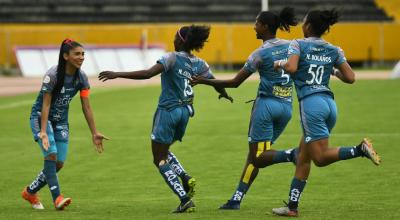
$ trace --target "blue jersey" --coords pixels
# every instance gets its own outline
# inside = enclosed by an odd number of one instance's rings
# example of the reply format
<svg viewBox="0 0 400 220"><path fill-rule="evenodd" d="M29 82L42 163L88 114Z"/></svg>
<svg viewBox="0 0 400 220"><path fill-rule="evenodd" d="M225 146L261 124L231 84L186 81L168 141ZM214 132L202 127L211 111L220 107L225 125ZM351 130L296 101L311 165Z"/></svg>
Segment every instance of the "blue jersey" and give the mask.
<svg viewBox="0 0 400 220"><path fill-rule="evenodd" d="M157 62L164 66L164 70L161 74L161 82L162 90L161 94L159 98L159 102L158 107L164 109L171 110L177 107L189 105L193 104L194 93L189 80L192 76L196 75L200 75L207 78L213 78L211 71L207 63L203 60L195 56L192 56L185 52L171 52L161 57Z"/></svg>
<svg viewBox="0 0 400 220"><path fill-rule="evenodd" d="M274 70L274 61L287 59L289 45L290 41L275 38L265 41L262 46L253 52L249 57L247 61L244 66L244 68L247 72L252 73L258 71L260 75L260 82L258 90L258 95L264 96L275 97L287 101L292 102L292 81L289 75L282 70Z"/></svg>
<svg viewBox="0 0 400 220"><path fill-rule="evenodd" d="M79 90L86 89L90 88L87 76L83 71L79 70L79 74L75 81L74 76L70 76L67 74L65 74L64 84L59 94L55 95L52 99L48 120L53 122L68 123L68 113L69 105L72 99L76 94ZM44 93L52 93L53 90L57 82L57 66L54 66L48 70L44 77L41 89L32 108L31 114L31 118L40 116L42 109L43 97Z"/></svg>
<svg viewBox="0 0 400 220"><path fill-rule="evenodd" d="M320 38L311 37L309 38L293 40L290 45L288 52L289 56L294 54L299 55L298 71L292 76L295 84L297 95L299 100L311 94L323 92L327 93L333 97L333 94L329 87L330 76L334 67L346 62L343 51L340 48L333 45Z"/></svg>

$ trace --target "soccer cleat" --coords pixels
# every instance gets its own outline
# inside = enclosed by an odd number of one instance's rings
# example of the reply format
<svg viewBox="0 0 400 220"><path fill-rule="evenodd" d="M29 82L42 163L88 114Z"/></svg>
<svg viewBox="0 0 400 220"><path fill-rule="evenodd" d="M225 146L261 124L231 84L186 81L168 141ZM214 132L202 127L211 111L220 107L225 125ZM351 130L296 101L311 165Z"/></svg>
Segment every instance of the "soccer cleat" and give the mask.
<svg viewBox="0 0 400 220"><path fill-rule="evenodd" d="M240 203L241 202L237 201L228 200L227 202L219 207L219 209L224 210L239 210L240 208Z"/></svg>
<svg viewBox="0 0 400 220"><path fill-rule="evenodd" d="M72 202L71 198L64 198L63 195L59 195L56 199L54 203L55 204L55 208L58 210L64 210L64 208L68 206Z"/></svg>
<svg viewBox="0 0 400 220"><path fill-rule="evenodd" d="M273 208L272 211L273 214L281 216L294 217L298 217L298 211L296 210L291 210L286 206L278 208Z"/></svg>
<svg viewBox="0 0 400 220"><path fill-rule="evenodd" d="M185 191L191 199L192 198L193 198L195 194L195 192L194 187L196 186L196 182L195 178L188 176L187 176L188 178L183 180L182 183L183 187Z"/></svg>
<svg viewBox="0 0 400 220"><path fill-rule="evenodd" d="M194 212L195 210L195 206L194 202L190 199L189 201L185 203L182 203L176 208L177 209L172 212L174 213L187 213Z"/></svg>
<svg viewBox="0 0 400 220"><path fill-rule="evenodd" d="M297 148L293 149L290 149L290 153L291 161L295 166L297 164L297 160L299 153L299 149Z"/></svg>
<svg viewBox="0 0 400 220"><path fill-rule="evenodd" d="M379 165L381 161L381 159L380 157L374 149L371 142L366 138L364 138L361 143L360 146L361 151L363 152L364 156L371 160L375 165Z"/></svg>
<svg viewBox="0 0 400 220"><path fill-rule="evenodd" d="M33 209L42 210L44 209L44 207L40 201L39 196L36 194L38 193L32 194L27 191L27 187L26 189L25 187L21 194L23 199L24 199L30 203Z"/></svg>

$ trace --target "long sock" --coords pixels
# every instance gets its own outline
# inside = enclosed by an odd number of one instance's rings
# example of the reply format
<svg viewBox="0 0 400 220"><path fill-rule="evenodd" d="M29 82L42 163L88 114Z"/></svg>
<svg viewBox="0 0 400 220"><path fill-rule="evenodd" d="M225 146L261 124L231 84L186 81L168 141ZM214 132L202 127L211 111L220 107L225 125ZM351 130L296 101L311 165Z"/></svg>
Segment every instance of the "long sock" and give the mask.
<svg viewBox="0 0 400 220"><path fill-rule="evenodd" d="M177 196L178 196L182 203L185 203L190 200L189 196L188 196L180 182L175 173L171 168L170 164L168 163L162 164L164 165L159 166L159 171L162 176L165 180L167 184Z"/></svg>
<svg viewBox="0 0 400 220"><path fill-rule="evenodd" d="M239 202L240 203L244 197L247 192L249 188L249 185L245 183L241 180L239 183L235 192L230 200L235 202Z"/></svg>
<svg viewBox="0 0 400 220"><path fill-rule="evenodd" d="M46 160L44 162L44 166L43 173L48 184L50 191L52 195L53 201L57 200L56 199L60 194L60 190L57 176L56 171L56 161Z"/></svg>
<svg viewBox="0 0 400 220"><path fill-rule="evenodd" d="M36 193L47 184L45 176L42 170L33 181L27 188L27 191L32 194ZM59 170L60 169L56 169L57 174Z"/></svg>
<svg viewBox="0 0 400 220"><path fill-rule="evenodd" d="M291 149L283 151L276 151L276 153L273 157L273 164L280 163L288 162L292 162L292 163L296 164L296 160L298 153L298 148L294 148L292 149Z"/></svg>
<svg viewBox="0 0 400 220"><path fill-rule="evenodd" d="M358 157L363 156L363 154L360 148L360 146L356 146L352 147L340 147L339 152L339 159L341 160L345 160L354 158Z"/></svg>
<svg viewBox="0 0 400 220"><path fill-rule="evenodd" d="M182 165L178 160L176 156L171 152L168 152L167 164L168 163L169 163L172 169L179 177L183 179L187 177L186 176L187 174Z"/></svg>
<svg viewBox="0 0 400 220"><path fill-rule="evenodd" d="M44 176L43 169L28 187L27 186L27 191L32 194L36 193L37 192L47 184L45 174Z"/></svg>
<svg viewBox="0 0 400 220"><path fill-rule="evenodd" d="M291 184L289 195L289 201L288 206L290 210L297 210L298 205L301 195L306 184L306 181L297 179L298 178L294 177Z"/></svg>

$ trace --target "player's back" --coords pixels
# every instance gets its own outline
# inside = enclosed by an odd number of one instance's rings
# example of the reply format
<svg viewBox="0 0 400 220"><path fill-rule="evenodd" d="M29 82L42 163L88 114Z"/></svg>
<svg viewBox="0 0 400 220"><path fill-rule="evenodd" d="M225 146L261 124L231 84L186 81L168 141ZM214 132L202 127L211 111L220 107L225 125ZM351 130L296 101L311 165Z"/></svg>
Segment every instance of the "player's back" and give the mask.
<svg viewBox="0 0 400 220"><path fill-rule="evenodd" d="M296 88L298 99L301 99L312 94L322 92L327 93L334 96L329 87L330 76L335 65L339 64L345 60L341 49L331 44L320 38L309 37L309 38L293 40L289 49L289 54L299 54L299 58L298 69L292 77L294 81Z"/></svg>
<svg viewBox="0 0 400 220"><path fill-rule="evenodd" d="M263 45L252 53L249 58L245 65L245 67L248 71L253 72L258 71L260 75L260 82L258 90L258 95L271 97L275 97L287 101L292 101L292 81L289 74L281 70L274 70L274 61L287 59L287 54L290 41L281 39L274 38L264 42Z"/></svg>
<svg viewBox="0 0 400 220"><path fill-rule="evenodd" d="M161 75L162 91L159 100L159 107L167 109L172 109L179 106L189 105L193 103L194 93L189 80L193 75L202 75L206 77L211 73L209 67L205 61L195 56L189 54L185 52L173 52L165 55L157 62L160 63L164 66L164 71Z"/></svg>

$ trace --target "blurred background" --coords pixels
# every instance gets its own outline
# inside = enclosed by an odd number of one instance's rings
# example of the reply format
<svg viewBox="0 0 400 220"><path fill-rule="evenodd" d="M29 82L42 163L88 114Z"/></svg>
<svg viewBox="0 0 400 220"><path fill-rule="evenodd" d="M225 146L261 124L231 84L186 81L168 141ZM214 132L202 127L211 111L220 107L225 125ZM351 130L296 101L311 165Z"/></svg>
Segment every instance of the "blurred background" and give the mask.
<svg viewBox="0 0 400 220"><path fill-rule="evenodd" d="M174 35L180 26L194 23L207 24L212 27L209 41L198 55L205 60L217 71L232 71L241 67L250 53L261 45L262 41L256 39L253 28L256 15L262 10L280 11L285 6L294 7L299 19L302 19L308 10L337 8L342 15L339 23L334 25L324 39L343 48L349 61L353 66L368 69L381 69L392 70L400 57L400 45L397 40L400 36L400 0L0 0L0 75L24 76L43 76L46 67L57 64L58 48L64 38L71 38L83 44L88 52L83 68L89 74L93 75L102 70L129 70L143 68L153 64L160 54L173 50L173 41ZM278 32L278 37L288 39L303 38L300 24L289 33Z"/></svg>

